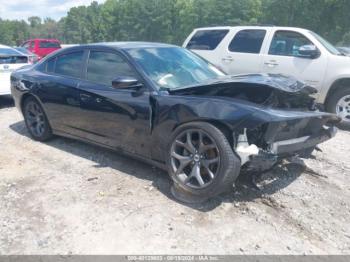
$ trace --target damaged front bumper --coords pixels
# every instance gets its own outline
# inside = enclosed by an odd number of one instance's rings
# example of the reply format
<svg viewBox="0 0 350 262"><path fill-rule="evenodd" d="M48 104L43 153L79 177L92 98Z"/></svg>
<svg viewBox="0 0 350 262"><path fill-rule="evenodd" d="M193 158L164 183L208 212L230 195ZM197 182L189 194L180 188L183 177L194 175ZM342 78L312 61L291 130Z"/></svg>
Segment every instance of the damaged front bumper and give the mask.
<svg viewBox="0 0 350 262"><path fill-rule="evenodd" d="M291 154L307 149L312 148L323 142L328 140L336 135L337 131L337 128L333 126L334 127L325 127L317 134L290 139L278 141L271 144L269 152L276 155Z"/></svg>
<svg viewBox="0 0 350 262"><path fill-rule="evenodd" d="M236 151L241 159L242 168L252 171L263 171L269 169L281 159L292 156L298 155L302 157L309 156L313 150L317 145L330 139L336 135L337 131L335 124L340 121L335 115L319 112L311 113L291 112L296 117L288 118L279 116L269 122L262 125L258 128L255 128L254 131L245 128L238 137L236 147Z"/></svg>

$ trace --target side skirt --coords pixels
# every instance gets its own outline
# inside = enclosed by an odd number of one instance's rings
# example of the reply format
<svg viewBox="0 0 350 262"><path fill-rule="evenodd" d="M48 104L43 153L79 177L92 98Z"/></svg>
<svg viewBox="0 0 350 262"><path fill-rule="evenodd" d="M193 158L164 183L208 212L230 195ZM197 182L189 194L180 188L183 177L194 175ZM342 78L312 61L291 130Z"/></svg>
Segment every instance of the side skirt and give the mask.
<svg viewBox="0 0 350 262"><path fill-rule="evenodd" d="M53 130L53 134L59 136L65 137L81 141L86 143L104 148L122 155L124 155L137 160L148 164L156 167L165 171L167 171L168 170L166 164L158 161L143 157L139 155L132 153L126 151L120 148L114 148L107 145L96 142L85 138L70 134L66 132L62 131L60 131L56 129L57 130Z"/></svg>

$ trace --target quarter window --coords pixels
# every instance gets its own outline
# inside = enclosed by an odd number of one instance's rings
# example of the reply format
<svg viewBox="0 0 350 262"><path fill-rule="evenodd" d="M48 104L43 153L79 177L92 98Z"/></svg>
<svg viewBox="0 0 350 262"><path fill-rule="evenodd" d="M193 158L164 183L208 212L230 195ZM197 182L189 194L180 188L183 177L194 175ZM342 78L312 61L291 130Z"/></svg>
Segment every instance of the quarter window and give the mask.
<svg viewBox="0 0 350 262"><path fill-rule="evenodd" d="M300 56L299 53L299 48L304 45L314 45L311 41L301 34L296 32L288 31L277 31L274 35L269 49L269 53L270 55L291 56L296 56L296 57Z"/></svg>
<svg viewBox="0 0 350 262"><path fill-rule="evenodd" d="M229 51L233 52L246 53L251 53L256 54L260 53L261 48L266 34L266 30L260 30L252 29L254 30L248 29L250 30L242 30L237 33L229 45Z"/></svg>
<svg viewBox="0 0 350 262"><path fill-rule="evenodd" d="M54 72L55 62L56 62L56 58L52 58L54 59L50 59L46 64L47 64L46 67L46 72L50 73Z"/></svg>
<svg viewBox="0 0 350 262"><path fill-rule="evenodd" d="M100 51L91 51L90 54L87 69L87 80L98 83L106 85L111 86L112 81L119 76L124 76L135 77L134 71L126 61L119 55L115 53L112 53Z"/></svg>
<svg viewBox="0 0 350 262"><path fill-rule="evenodd" d="M83 51L79 51L81 52L76 52L62 55L58 57L57 56L55 67L55 73L61 75L79 78L81 75L82 68L83 64Z"/></svg>
<svg viewBox="0 0 350 262"><path fill-rule="evenodd" d="M200 50L214 50L219 44L227 34L230 30L198 30L192 37L186 47L189 49Z"/></svg>

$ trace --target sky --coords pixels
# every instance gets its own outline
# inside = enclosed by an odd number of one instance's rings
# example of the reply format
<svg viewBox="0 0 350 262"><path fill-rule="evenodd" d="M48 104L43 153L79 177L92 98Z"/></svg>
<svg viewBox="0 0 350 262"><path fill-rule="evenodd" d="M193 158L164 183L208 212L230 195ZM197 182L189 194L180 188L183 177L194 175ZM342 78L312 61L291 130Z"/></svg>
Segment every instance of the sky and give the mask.
<svg viewBox="0 0 350 262"><path fill-rule="evenodd" d="M70 8L73 7L83 5L89 5L93 0L0 0L0 18L5 19L9 19L13 20L15 19L22 20L22 19L26 20L29 16L38 16L42 18L49 17L58 20L62 17L66 15ZM102 4L106 0L94 0Z"/></svg>

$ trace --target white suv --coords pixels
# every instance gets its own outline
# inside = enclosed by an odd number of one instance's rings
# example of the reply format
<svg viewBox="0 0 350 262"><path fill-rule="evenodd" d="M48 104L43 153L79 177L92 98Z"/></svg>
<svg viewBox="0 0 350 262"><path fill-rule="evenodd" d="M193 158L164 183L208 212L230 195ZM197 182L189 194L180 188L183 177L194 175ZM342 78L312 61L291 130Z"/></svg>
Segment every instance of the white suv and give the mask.
<svg viewBox="0 0 350 262"><path fill-rule="evenodd" d="M350 57L343 55L331 44L315 33L306 29L287 27L263 26L238 26L236 27L212 27L195 29L184 42L183 46L197 53L229 74L265 73L291 75L303 81L317 89L316 102L324 105L326 110L337 114L342 118L345 125L350 126Z"/></svg>

